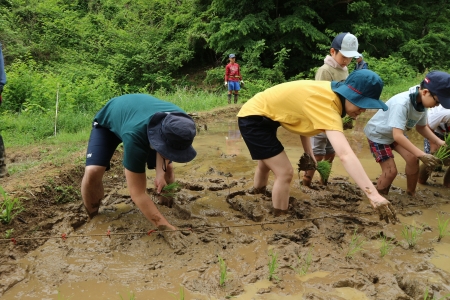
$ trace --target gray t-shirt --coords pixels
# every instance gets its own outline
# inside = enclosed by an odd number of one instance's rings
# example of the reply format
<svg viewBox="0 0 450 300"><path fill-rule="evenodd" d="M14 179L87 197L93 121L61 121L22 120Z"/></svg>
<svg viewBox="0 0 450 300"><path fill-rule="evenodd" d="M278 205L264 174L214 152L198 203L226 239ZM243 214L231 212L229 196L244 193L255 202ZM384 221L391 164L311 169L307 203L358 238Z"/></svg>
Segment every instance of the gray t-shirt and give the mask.
<svg viewBox="0 0 450 300"><path fill-rule="evenodd" d="M379 144L390 144L394 142L393 133L393 128L397 128L406 131L412 129L415 125L425 126L427 123L427 109L423 112L416 111L410 101L410 93L415 93L417 86L409 88L409 91L398 94L389 99L386 103L388 110L386 111L379 110L369 121L365 127L364 131L368 139Z"/></svg>

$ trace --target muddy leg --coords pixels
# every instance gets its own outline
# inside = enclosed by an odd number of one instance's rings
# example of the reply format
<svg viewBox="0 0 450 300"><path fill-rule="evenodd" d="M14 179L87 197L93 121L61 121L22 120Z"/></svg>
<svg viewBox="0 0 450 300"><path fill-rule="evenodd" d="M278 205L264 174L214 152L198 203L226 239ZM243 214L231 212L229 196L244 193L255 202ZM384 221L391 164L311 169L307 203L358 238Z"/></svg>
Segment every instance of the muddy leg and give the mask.
<svg viewBox="0 0 450 300"><path fill-rule="evenodd" d="M83 200L84 206L88 214L91 219L98 214L98 210L101 202L101 200L104 196L104 189L102 181L103 174L105 173L106 167L98 166L86 166L84 175L82 180L81 187L81 193Z"/></svg>
<svg viewBox="0 0 450 300"><path fill-rule="evenodd" d="M426 184L427 180L431 174L432 172L423 164L421 164L419 168L419 170L418 183L422 184Z"/></svg>
<svg viewBox="0 0 450 300"><path fill-rule="evenodd" d="M408 151L404 148L398 145L394 148L405 160L406 164L405 168L405 172L407 180L407 189L406 191L408 195L415 196L415 192L419 176L419 160L412 153Z"/></svg>
<svg viewBox="0 0 450 300"><path fill-rule="evenodd" d="M228 104L231 104L231 93L230 93L227 95L228 99Z"/></svg>
<svg viewBox="0 0 450 300"><path fill-rule="evenodd" d="M395 161L391 158L390 158L383 162L379 162L382 169L382 173L379 177L377 182L377 186L376 188L380 194L387 195L389 191L391 185L397 174L397 170L396 168Z"/></svg>
<svg viewBox="0 0 450 300"><path fill-rule="evenodd" d="M448 167L445 173L443 180L443 186L446 187L450 187L450 167Z"/></svg>
<svg viewBox="0 0 450 300"><path fill-rule="evenodd" d="M315 170L306 170L303 177L303 185L309 187L311 184L312 179L315 173ZM315 158L317 162L321 161L326 157L323 155L314 155Z"/></svg>

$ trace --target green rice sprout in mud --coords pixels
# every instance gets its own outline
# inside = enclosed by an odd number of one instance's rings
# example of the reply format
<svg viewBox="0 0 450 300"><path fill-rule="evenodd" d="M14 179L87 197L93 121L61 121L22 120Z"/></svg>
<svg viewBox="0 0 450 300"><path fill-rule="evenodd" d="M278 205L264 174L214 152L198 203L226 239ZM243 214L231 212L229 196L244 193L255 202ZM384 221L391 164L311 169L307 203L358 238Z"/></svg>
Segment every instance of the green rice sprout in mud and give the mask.
<svg viewBox="0 0 450 300"><path fill-rule="evenodd" d="M449 231L447 230L448 224L450 220L450 219L445 220L445 222L442 218L441 220L439 215L438 213L438 228L439 234L438 232L438 237L437 241L439 242L444 236L450 235Z"/></svg>
<svg viewBox="0 0 450 300"><path fill-rule="evenodd" d="M347 251L346 256L347 259L352 259L356 253L363 251L363 249L362 247L365 242L365 241L361 235L357 234L357 230L358 228L356 227L353 234Z"/></svg>
<svg viewBox="0 0 450 300"><path fill-rule="evenodd" d="M178 297L178 298L173 295L171 295L174 299L179 300L185 300L184 287L180 286Z"/></svg>
<svg viewBox="0 0 450 300"><path fill-rule="evenodd" d="M129 292L128 299L131 300L136 300L136 297L133 292ZM119 294L121 300L122 300L126 299L122 297L123 296Z"/></svg>
<svg viewBox="0 0 450 300"><path fill-rule="evenodd" d="M173 198L178 191L179 187L180 189L180 184L177 182L172 182L174 183L167 184L162 190L161 195L167 198Z"/></svg>
<svg viewBox="0 0 450 300"><path fill-rule="evenodd" d="M412 226L404 225L401 233L402 235L405 239L409 247L409 248L413 248L416 246L418 239L419 239L422 232L422 229Z"/></svg>
<svg viewBox="0 0 450 300"><path fill-rule="evenodd" d="M381 257L383 257L385 256L395 247L392 239L390 239L385 236L380 234L381 245L380 249L380 253Z"/></svg>
<svg viewBox="0 0 450 300"><path fill-rule="evenodd" d="M298 257L298 263L299 267L295 268L291 267L296 273L302 276L306 275L312 262L312 254L313 248L310 248L303 258L303 259L302 263L300 257Z"/></svg>
<svg viewBox="0 0 450 300"><path fill-rule="evenodd" d="M12 232L13 234L14 229L8 229L10 230L6 230L5 233L5 238L8 239L12 237Z"/></svg>
<svg viewBox="0 0 450 300"><path fill-rule="evenodd" d="M0 186L0 192L3 196L3 200L0 204L0 221L3 223L9 224L15 216L24 210L24 209L20 202L18 198L12 198L8 196L4 190Z"/></svg>
<svg viewBox="0 0 450 300"><path fill-rule="evenodd" d="M332 166L330 162L326 160L321 161L317 162L317 166L316 169L318 172L323 182L323 183L327 183L330 175L331 173L331 166Z"/></svg>
<svg viewBox="0 0 450 300"><path fill-rule="evenodd" d="M447 294L439 298L438 298L434 296L431 298L430 294L429 296L429 291L428 287L427 287L424 294L423 300L444 300L448 299L449 296L450 298L450 293Z"/></svg>
<svg viewBox="0 0 450 300"><path fill-rule="evenodd" d="M225 262L222 257L218 256L219 265L220 271L219 285L222 286L224 286L227 279L227 267Z"/></svg>
<svg viewBox="0 0 450 300"><path fill-rule="evenodd" d="M278 270L277 253L275 253L272 251L270 251L269 254L270 257L268 265L269 270L269 274L268 278L269 280L273 280L274 279L278 281L279 279L277 275L275 274L279 271Z"/></svg>

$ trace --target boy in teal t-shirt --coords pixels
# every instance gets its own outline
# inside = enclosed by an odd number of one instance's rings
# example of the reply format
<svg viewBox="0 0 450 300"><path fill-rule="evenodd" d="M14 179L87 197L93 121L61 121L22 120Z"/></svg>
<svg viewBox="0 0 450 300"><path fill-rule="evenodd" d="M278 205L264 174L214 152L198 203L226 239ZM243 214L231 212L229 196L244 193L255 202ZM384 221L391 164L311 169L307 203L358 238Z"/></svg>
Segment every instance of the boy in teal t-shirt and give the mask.
<svg viewBox="0 0 450 300"><path fill-rule="evenodd" d="M173 166L169 163L173 161L182 163L191 161L196 156L196 152L191 145L196 134L195 122L181 108L169 102L163 101L152 96L143 94L130 94L111 99L96 115L94 119L86 156L86 166L81 188L81 192L86 210L90 218L97 215L101 200L104 195L104 190L102 180L104 174L110 167L110 161L118 144L123 143L124 152L123 161L128 188L132 199L148 220L163 230L167 228L172 230L176 229L162 215L146 192L146 185L145 164L150 169L156 169L155 188L158 194L166 184L174 181ZM171 234L172 239L176 236Z"/></svg>

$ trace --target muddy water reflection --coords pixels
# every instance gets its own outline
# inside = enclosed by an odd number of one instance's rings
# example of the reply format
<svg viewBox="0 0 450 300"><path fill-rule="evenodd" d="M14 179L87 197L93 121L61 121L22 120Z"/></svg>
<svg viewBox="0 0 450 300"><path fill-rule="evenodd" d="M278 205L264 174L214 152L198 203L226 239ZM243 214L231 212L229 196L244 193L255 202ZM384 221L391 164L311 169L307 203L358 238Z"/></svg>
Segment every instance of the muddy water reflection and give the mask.
<svg viewBox="0 0 450 300"><path fill-rule="evenodd" d="M198 233L198 240L184 253L175 254L160 236L136 234L127 236L99 237L61 240L50 240L18 262L28 274L25 278L4 294L2 299L121 299L131 299L130 291L139 299L179 299L180 287L184 287L185 299L225 299L228 295L239 299L302 299L307 296L316 299L393 299L408 297L399 286L417 286L418 290L413 298L420 298L420 292L433 283L443 291L450 290L450 268L450 237L446 237L439 243L434 242L437 235L437 213L442 213L445 219L450 218L450 204L436 204L426 207L398 208L403 224L428 225L415 250L402 247L402 224L384 226L378 224L375 215L346 220L328 219L312 222L297 222L289 228L285 225L272 225L264 229L259 226L234 229L228 234L226 230ZM240 135L236 122L233 118L227 122L208 124L208 130L201 130L194 143L199 155L192 163L175 165L178 179L196 186L187 192L187 203L194 217L185 223L174 216L173 210L161 206L161 211L175 224L232 225L254 223L241 212L233 210L224 199L231 192L248 189L251 185L256 163L251 160L246 146ZM111 196L111 200L98 217L76 230L73 234L100 234L110 230L114 232L139 232L150 229L150 225L130 201L125 188ZM367 113L355 123L355 130L344 132L366 171L374 181L381 169L372 158L362 129L372 113ZM435 186L417 186L427 199L412 199L407 203L442 202L449 200L449 192L440 186L441 178L437 177ZM299 137L280 128L279 136L294 167L303 152ZM305 210L310 206L311 217L337 213L336 209L314 207L314 203L307 203L312 196L302 191L295 176L290 196L304 202ZM364 250L352 260L346 260L344 255L356 223L365 239ZM279 255L279 277L283 280L278 283L267 280L268 249L276 251ZM383 260L379 256L379 242L377 238L380 231L398 241L398 245ZM306 276L295 275L292 269L313 245L313 262ZM219 269L217 255L223 257L227 264L228 280L225 287L218 287ZM274 221L266 212L270 212L270 199L264 202L256 202L256 196L248 196L248 202L261 203L264 221ZM337 158L333 166L332 177L348 176ZM408 136L420 148L423 142L413 130ZM406 179L400 174L393 184L403 189L406 185ZM365 198L357 207L363 211L371 211ZM396 161L401 174L404 167L403 160L397 155ZM152 186L154 172L148 172L148 185ZM60 228L58 232L70 232L70 228ZM392 197L405 197L395 191ZM403 198L395 199L406 204Z"/></svg>

